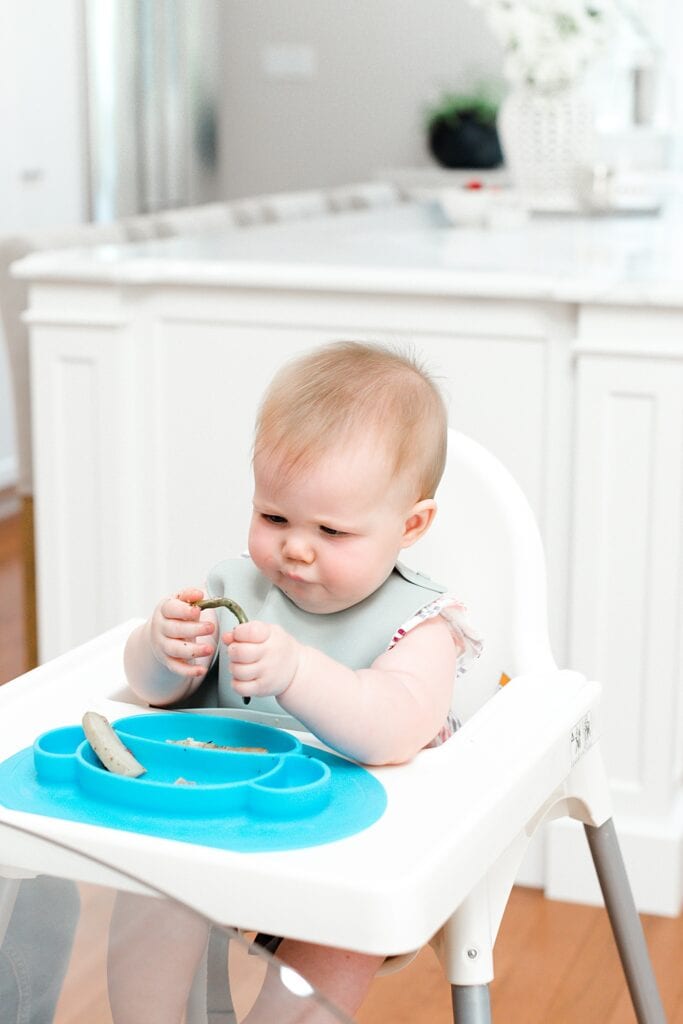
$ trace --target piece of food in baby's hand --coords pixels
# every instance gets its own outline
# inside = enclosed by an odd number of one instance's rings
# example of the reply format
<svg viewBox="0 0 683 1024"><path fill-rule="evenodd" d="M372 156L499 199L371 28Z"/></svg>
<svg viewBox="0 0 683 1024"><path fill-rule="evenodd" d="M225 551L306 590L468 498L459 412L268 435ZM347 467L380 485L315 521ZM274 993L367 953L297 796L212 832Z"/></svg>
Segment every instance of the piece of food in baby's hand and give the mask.
<svg viewBox="0 0 683 1024"><path fill-rule="evenodd" d="M240 624L248 622L248 619L244 611L239 604L228 598L218 598L216 599L207 599L190 602L191 606L200 608L202 610L223 607L227 608L235 617Z"/></svg>
<svg viewBox="0 0 683 1024"><path fill-rule="evenodd" d="M124 745L107 719L102 715L92 711L84 713L82 721L83 730L93 750L105 768L112 773L132 778L136 778L145 773L147 769L139 763L128 748Z"/></svg>
<svg viewBox="0 0 683 1024"><path fill-rule="evenodd" d="M248 618L246 614L239 604L229 598L219 598L215 599L207 599L190 602L191 606L198 607L202 610L224 607L230 610L240 624L248 622ZM242 698L244 704L248 705L252 698L248 696Z"/></svg>

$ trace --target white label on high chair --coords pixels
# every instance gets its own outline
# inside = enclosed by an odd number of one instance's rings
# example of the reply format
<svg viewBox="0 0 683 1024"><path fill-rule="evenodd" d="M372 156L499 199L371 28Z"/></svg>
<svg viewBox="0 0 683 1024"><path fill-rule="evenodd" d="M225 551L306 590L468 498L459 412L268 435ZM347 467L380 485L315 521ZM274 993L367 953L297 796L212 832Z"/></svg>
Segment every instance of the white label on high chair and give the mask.
<svg viewBox="0 0 683 1024"><path fill-rule="evenodd" d="M592 745L593 739L591 716L589 712L575 725L570 734L571 760L572 767L588 749Z"/></svg>

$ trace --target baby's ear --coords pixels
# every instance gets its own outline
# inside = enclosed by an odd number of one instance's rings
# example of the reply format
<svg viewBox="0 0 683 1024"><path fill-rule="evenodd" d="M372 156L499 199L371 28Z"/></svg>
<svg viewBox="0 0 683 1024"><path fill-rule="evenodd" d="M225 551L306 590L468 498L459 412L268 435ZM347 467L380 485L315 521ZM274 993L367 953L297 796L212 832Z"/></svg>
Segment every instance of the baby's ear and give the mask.
<svg viewBox="0 0 683 1024"><path fill-rule="evenodd" d="M403 547L408 547L412 545L424 535L430 527L436 513L437 508L435 500L430 498L419 501L412 507L405 521L403 539Z"/></svg>

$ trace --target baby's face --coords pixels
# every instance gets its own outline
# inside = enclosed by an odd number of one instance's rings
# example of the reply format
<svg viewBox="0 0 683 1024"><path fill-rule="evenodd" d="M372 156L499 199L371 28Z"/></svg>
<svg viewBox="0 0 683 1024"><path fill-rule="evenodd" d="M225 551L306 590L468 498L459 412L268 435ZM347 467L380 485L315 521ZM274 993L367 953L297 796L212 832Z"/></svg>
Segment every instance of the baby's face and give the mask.
<svg viewBox="0 0 683 1024"><path fill-rule="evenodd" d="M406 499L406 489L392 481L381 448L368 442L364 445L332 451L311 468L291 475L281 474L265 453L256 458L254 464L255 487L249 545L250 556L261 572L303 610L316 613L331 613L354 605L375 591L390 574L403 545L403 534L413 504Z"/></svg>

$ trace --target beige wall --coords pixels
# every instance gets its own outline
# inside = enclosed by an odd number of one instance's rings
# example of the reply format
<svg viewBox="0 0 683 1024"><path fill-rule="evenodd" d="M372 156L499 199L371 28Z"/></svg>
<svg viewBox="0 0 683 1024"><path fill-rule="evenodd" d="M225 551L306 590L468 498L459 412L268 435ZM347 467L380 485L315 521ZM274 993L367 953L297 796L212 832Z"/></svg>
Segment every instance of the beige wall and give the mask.
<svg viewBox="0 0 683 1024"><path fill-rule="evenodd" d="M422 123L424 107L441 87L466 88L474 80L496 75L500 57L479 13L464 0L225 0L223 8L225 50L220 137L223 166L223 193L231 197L273 190L312 187L366 179L383 167L415 165L427 162ZM313 49L317 68L314 77L288 80L268 77L263 68L263 50L270 44L307 45Z"/></svg>

